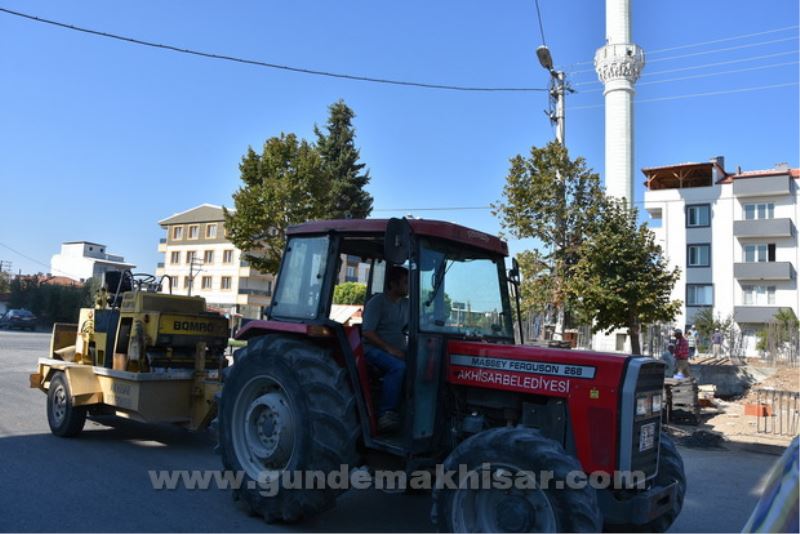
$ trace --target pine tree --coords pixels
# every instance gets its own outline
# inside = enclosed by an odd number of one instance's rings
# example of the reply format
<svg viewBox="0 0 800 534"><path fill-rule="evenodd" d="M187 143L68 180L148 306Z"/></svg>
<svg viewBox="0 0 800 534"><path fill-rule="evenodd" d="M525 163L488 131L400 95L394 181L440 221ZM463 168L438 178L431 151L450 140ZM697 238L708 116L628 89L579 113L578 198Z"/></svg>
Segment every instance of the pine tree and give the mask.
<svg viewBox="0 0 800 534"><path fill-rule="evenodd" d="M327 177L330 182L330 194L327 214L332 218L366 218L372 211L373 198L364 188L370 181L369 171L365 169L365 164L359 162L360 153L355 144L355 131L351 122L356 114L340 99L329 107L329 116L326 127L326 132L322 132L317 126L314 130L317 137L316 145L322 160Z"/></svg>

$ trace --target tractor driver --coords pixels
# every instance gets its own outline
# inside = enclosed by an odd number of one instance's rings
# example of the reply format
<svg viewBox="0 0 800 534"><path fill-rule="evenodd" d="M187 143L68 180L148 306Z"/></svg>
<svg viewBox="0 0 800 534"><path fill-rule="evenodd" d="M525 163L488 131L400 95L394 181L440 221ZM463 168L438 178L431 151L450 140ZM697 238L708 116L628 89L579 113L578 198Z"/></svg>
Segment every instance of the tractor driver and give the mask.
<svg viewBox="0 0 800 534"><path fill-rule="evenodd" d="M378 430L382 433L396 431L400 425L400 418L397 410L400 400L405 372L406 331L409 310L408 289L408 270L399 266L389 266L387 274L386 292L372 296L366 305L363 315L362 331L366 359L373 366L379 369L383 375L383 384L378 409Z"/></svg>

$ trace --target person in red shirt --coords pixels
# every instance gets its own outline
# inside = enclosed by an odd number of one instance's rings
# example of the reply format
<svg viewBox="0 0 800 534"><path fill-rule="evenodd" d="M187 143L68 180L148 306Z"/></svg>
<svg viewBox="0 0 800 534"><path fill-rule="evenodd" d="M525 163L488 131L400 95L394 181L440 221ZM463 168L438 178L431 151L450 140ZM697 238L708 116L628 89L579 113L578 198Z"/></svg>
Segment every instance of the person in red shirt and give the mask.
<svg viewBox="0 0 800 534"><path fill-rule="evenodd" d="M676 362L676 371L686 377L691 376L688 360L689 356L689 347L688 340L683 335L680 329L674 329L674 335L676 339L675 350L674 354Z"/></svg>

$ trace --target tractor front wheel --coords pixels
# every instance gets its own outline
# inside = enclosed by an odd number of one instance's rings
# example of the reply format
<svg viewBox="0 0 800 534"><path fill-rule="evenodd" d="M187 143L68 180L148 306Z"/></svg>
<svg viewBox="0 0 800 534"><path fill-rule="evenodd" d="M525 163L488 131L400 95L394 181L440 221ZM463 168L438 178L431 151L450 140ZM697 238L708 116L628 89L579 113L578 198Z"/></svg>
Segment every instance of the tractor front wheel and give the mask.
<svg viewBox="0 0 800 534"><path fill-rule="evenodd" d="M83 429L87 414L86 407L74 406L69 385L64 373L59 371L55 373L51 378L47 396L47 413L49 426L53 434L60 437L73 437L79 434Z"/></svg>
<svg viewBox="0 0 800 534"><path fill-rule="evenodd" d="M220 450L225 469L245 473L244 483L234 491L234 496L250 513L263 516L268 522L277 521L293 522L332 507L341 488L309 488L304 480L297 481L297 476L327 477L329 473L354 466L357 462L356 442L360 434L353 394L345 372L335 361L329 351L303 340L276 335L269 335L250 342L238 355L226 378L220 400L218 428Z"/></svg>
<svg viewBox="0 0 800 534"><path fill-rule="evenodd" d="M559 443L546 438L534 429L505 427L487 430L471 437L458 446L448 457L443 466L444 474L457 472L464 476L439 482L433 496L433 518L441 532L599 532L602 527L602 517L598 505L595 490L587 484L568 490L566 486L570 472L582 472L582 468L575 458L567 454Z"/></svg>

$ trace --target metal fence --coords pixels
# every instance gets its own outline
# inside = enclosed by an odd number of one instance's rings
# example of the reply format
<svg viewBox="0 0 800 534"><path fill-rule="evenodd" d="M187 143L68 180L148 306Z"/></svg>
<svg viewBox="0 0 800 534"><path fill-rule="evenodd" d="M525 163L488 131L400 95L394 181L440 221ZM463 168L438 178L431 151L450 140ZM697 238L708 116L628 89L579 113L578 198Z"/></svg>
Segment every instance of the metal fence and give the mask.
<svg viewBox="0 0 800 534"><path fill-rule="evenodd" d="M787 391L756 389L757 408L759 412L757 420L757 432L761 433L794 436L798 434L798 422L800 422L800 393Z"/></svg>

